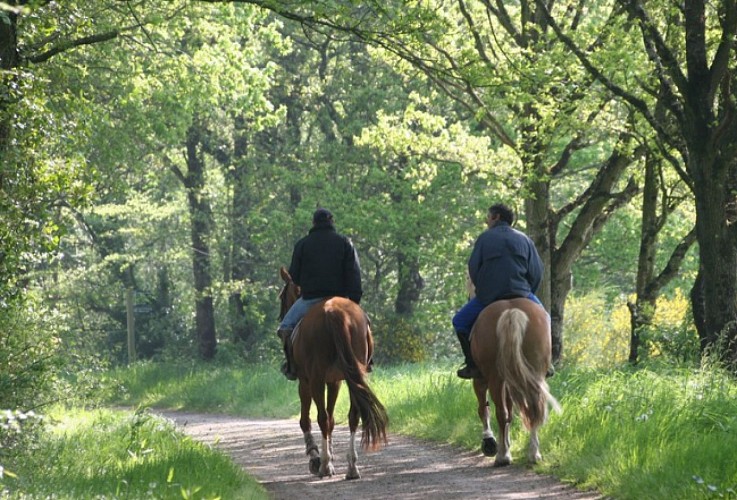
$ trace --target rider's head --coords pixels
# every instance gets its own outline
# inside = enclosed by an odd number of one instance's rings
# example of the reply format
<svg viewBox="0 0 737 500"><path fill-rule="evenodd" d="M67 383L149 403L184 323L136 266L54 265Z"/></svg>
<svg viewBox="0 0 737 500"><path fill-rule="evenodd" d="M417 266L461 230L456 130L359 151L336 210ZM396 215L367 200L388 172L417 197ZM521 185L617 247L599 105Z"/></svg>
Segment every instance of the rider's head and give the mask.
<svg viewBox="0 0 737 500"><path fill-rule="evenodd" d="M334 222L333 218L333 214L328 210L324 208L318 208L313 215L313 225L333 224Z"/></svg>
<svg viewBox="0 0 737 500"><path fill-rule="evenodd" d="M507 206L501 203L493 204L488 210L487 219L490 228L498 221L506 222L511 225L514 223L514 212Z"/></svg>

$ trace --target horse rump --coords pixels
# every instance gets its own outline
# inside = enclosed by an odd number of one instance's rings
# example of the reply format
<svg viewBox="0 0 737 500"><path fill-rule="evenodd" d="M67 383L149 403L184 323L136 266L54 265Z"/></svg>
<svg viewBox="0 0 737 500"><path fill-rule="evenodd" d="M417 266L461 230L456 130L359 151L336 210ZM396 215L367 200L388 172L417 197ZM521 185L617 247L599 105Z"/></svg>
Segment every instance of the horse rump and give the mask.
<svg viewBox="0 0 737 500"><path fill-rule="evenodd" d="M548 402L558 411L560 406L550 392L548 385L545 379L546 367L535 366L526 358L523 348L524 339L530 323L529 317L522 309L512 308L504 311L500 316L496 328L499 345L497 356L497 365L509 395L515 405L519 408L524 425L529 430L538 427L544 423L547 417Z"/></svg>

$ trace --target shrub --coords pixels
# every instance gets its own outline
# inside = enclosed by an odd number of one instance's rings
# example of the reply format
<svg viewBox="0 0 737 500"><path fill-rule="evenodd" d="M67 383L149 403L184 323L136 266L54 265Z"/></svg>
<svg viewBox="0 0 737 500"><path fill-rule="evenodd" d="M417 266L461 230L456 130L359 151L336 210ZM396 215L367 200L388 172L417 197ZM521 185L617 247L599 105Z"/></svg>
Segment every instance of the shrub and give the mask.
<svg viewBox="0 0 737 500"><path fill-rule="evenodd" d="M598 368L613 366L626 361L628 355L629 341L629 316L625 303L611 308L601 293L591 293L583 296L570 295L566 304L566 312L563 328L564 333L563 360L566 364L572 364L582 367Z"/></svg>
<svg viewBox="0 0 737 500"><path fill-rule="evenodd" d="M427 357L427 340L426 336L410 317L403 317L396 314L378 321L372 321L372 329L377 346L376 353L377 359L385 363L418 362L424 361Z"/></svg>
<svg viewBox="0 0 737 500"><path fill-rule="evenodd" d="M680 289L677 289L672 297L662 296L658 298L652 327L647 330L645 339L650 350L650 356L662 355L680 362L692 362L698 360L700 355L698 335L694 326L689 302Z"/></svg>
<svg viewBox="0 0 737 500"><path fill-rule="evenodd" d="M41 323L48 323L51 312L30 297L24 301L16 301L7 305L0 312L0 408L28 410L39 407L50 400L58 366L57 349L60 341L53 331L42 328Z"/></svg>
<svg viewBox="0 0 737 500"><path fill-rule="evenodd" d="M625 362L628 358L631 327L629 311L624 300L619 303L607 302L601 293L591 293L583 296L570 295L566 305L566 314L564 324L564 362L584 367L597 368L612 367ZM698 339L690 313L688 300L678 288L672 296L662 296L658 298L652 324L641 332L641 340L644 347L641 351L641 358L658 357L679 362L697 360L699 355Z"/></svg>
<svg viewBox="0 0 737 500"><path fill-rule="evenodd" d="M34 449L45 422L43 417L32 411L26 413L18 410L4 410L0 412L0 481L6 472L4 465L10 463L21 453L28 453Z"/></svg>

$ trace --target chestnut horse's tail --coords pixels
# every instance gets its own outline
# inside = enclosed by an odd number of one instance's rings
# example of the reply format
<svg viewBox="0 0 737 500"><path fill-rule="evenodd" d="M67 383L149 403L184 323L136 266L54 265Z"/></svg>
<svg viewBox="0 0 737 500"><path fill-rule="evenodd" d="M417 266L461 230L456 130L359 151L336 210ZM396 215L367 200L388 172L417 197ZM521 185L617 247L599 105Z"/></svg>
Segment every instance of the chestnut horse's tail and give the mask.
<svg viewBox="0 0 737 500"><path fill-rule="evenodd" d="M343 311L329 308L326 312L327 326L336 348L339 365L349 389L351 404L356 406L361 418L363 431L361 443L364 449L368 448L375 449L386 443L386 428L388 424L388 416L385 408L366 382L364 371L359 365L351 344L351 338L356 333L350 323L348 314ZM366 336L370 335L370 330L367 325Z"/></svg>
<svg viewBox="0 0 737 500"><path fill-rule="evenodd" d="M524 425L528 430L536 428L543 424L547 417L548 402L557 410L561 407L550 393L545 377L545 370L541 371L533 368L525 357L522 348L522 344L529 321L527 314L520 309L512 308L503 312L499 318L496 330L499 343L497 363L509 395L515 405L519 408Z"/></svg>

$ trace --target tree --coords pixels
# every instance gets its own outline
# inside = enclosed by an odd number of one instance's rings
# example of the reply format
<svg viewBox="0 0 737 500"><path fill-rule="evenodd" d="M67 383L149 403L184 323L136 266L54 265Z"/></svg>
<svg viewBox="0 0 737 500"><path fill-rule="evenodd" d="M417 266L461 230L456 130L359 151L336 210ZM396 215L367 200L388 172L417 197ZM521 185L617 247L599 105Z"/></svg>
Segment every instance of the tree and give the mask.
<svg viewBox="0 0 737 500"><path fill-rule="evenodd" d="M696 282L692 302L698 331L704 348L722 346L720 357L733 365L737 362L737 230L735 223L735 190L737 175L737 124L734 94L737 48L735 41L737 30L737 2L730 0L715 2L688 0L683 7L658 2L646 5L639 1L606 3L606 7L623 21L635 20L642 38L639 49L647 58L654 81L643 81L639 88L627 88L616 71L602 67L597 60L601 53L616 51L614 39L587 54L554 19L561 11L551 12L541 0L536 1L562 41L575 53L582 66L613 93L636 109L657 133L661 141L675 150L683 163L682 169L677 158L670 157L670 162L694 194L696 209L696 235L699 245L700 275ZM659 104L665 111L661 118L654 110ZM667 34L666 30L678 30L678 36ZM647 97L657 95L657 102Z"/></svg>
<svg viewBox="0 0 737 500"><path fill-rule="evenodd" d="M526 227L542 256L546 271L539 295L551 311L554 361L562 354L562 329L566 299L571 287L571 267L593 237L611 215L638 192L635 182L622 183L626 169L641 158L642 150L633 145L633 138L626 126L612 128L610 122L619 119L628 124L627 110L612 105L610 96L588 76L571 66L569 54L556 42L544 17L533 2L524 1L510 9L500 2L479 5L460 1L457 10L449 9L438 15L445 28L425 31L412 37L383 37L377 42L425 73L436 85L464 107L482 130L499 145L511 149L516 170L507 178L510 188L517 189L523 203ZM579 191L570 191L572 177L578 178ZM590 28L574 22L574 29Z"/></svg>
<svg viewBox="0 0 737 500"><path fill-rule="evenodd" d="M669 217L684 200L684 195L680 192L678 182L668 185L662 161L655 151L649 151L645 160L645 175L643 193L642 214L635 294L635 300L627 303L631 320L630 350L628 359L631 364L638 361L642 345L641 335L645 328L651 325L656 308L656 302L661 291L677 274L688 251L696 240L695 228L691 228L672 250L665 264L660 271L656 273L658 239Z"/></svg>

